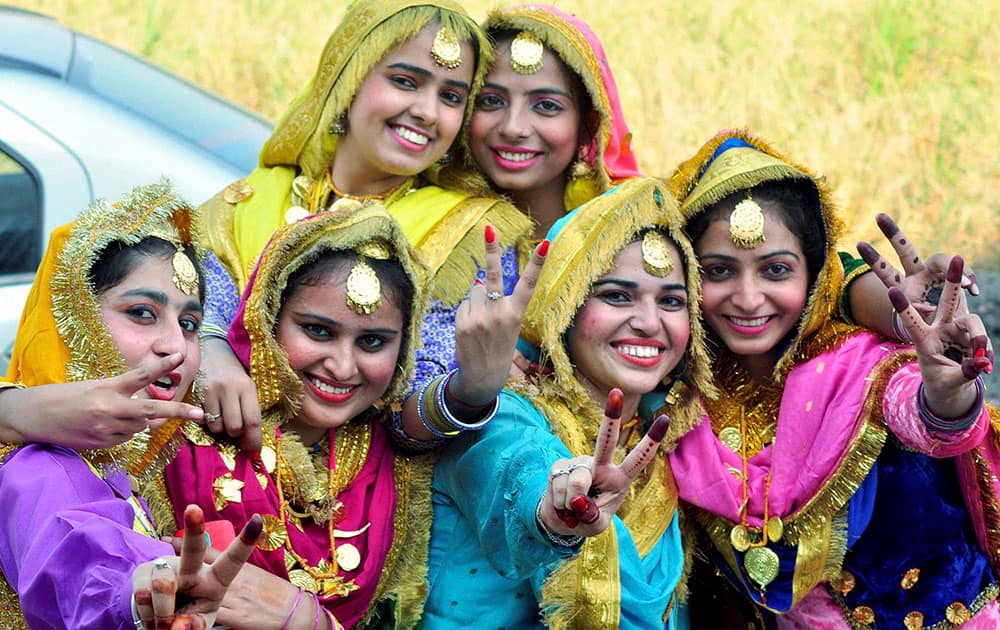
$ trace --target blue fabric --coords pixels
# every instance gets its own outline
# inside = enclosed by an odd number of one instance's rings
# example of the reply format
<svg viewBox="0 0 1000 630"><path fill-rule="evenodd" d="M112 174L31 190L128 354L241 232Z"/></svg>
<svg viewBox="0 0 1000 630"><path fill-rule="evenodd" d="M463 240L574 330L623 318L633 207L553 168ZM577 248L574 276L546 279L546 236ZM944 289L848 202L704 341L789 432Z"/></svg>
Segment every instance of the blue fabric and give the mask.
<svg viewBox="0 0 1000 630"><path fill-rule="evenodd" d="M549 469L556 459L571 457L569 451L551 431L545 418L523 397L504 390L496 418L481 432L465 432L447 447L435 466L433 486L434 514L429 563L429 591L422 628L540 628L539 595L544 579L573 551L550 544L537 529L534 512L548 483ZM618 537L622 601L621 628L647 629L663 626L661 618L679 581L683 558L676 516L658 545L644 558L640 558L625 524L616 517L614 521Z"/></svg>
<svg viewBox="0 0 1000 630"><path fill-rule="evenodd" d="M205 278L206 292L204 308L203 328L216 333L221 330L223 338L234 318L239 304L240 296L239 290L223 264L214 253L210 252L205 255L202 261Z"/></svg>

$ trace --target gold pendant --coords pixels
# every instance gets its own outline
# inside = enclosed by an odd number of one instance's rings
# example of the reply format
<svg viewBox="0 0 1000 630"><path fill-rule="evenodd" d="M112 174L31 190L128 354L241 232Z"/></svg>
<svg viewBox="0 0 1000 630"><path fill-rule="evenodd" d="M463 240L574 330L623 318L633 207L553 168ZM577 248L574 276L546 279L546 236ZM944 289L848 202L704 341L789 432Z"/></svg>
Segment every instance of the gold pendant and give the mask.
<svg viewBox="0 0 1000 630"><path fill-rule="evenodd" d="M381 287L379 279L375 271L366 263L362 260L354 265L350 271L346 281L346 300L349 307L360 315L369 315L376 311L381 304Z"/></svg>
<svg viewBox="0 0 1000 630"><path fill-rule="evenodd" d="M317 592L318 585L315 579L304 570L299 569L289 571L289 580L292 584L305 590L313 593Z"/></svg>
<svg viewBox="0 0 1000 630"><path fill-rule="evenodd" d="M244 179L239 179L228 185L222 194L224 201L230 204L237 204L250 198L254 192L252 186Z"/></svg>
<svg viewBox="0 0 1000 630"><path fill-rule="evenodd" d="M318 580L317 586L319 590L317 592L323 597L346 597L351 592L359 588L353 580L346 582L339 575L331 578L325 578Z"/></svg>
<svg viewBox="0 0 1000 630"><path fill-rule="evenodd" d="M773 543L777 543L783 536L783 522L780 517L774 516L767 521L764 528L768 540Z"/></svg>
<svg viewBox="0 0 1000 630"><path fill-rule="evenodd" d="M739 452L742 445L742 439L740 429L735 427L725 427L719 432L718 437L722 444L734 452Z"/></svg>
<svg viewBox="0 0 1000 630"><path fill-rule="evenodd" d="M263 532L256 546L263 551L267 552L276 550L284 544L287 538L287 528L285 523L279 516L267 514L262 516L263 524Z"/></svg>
<svg viewBox="0 0 1000 630"><path fill-rule="evenodd" d="M245 485L243 481L233 478L231 473L228 472L223 475L215 479L213 483L213 493L216 510L220 512L226 508L230 502L235 503L241 503L242 499L242 490Z"/></svg>
<svg viewBox="0 0 1000 630"><path fill-rule="evenodd" d="M644 270L651 275L658 277L665 277L673 271L673 263L670 256L671 245L667 239L662 233L655 231L649 231L644 235L641 245L641 252Z"/></svg>
<svg viewBox="0 0 1000 630"><path fill-rule="evenodd" d="M744 566L748 575L759 587L763 591L777 576L779 572L779 559L777 554L772 550L765 546L753 547L746 552L744 559Z"/></svg>
<svg viewBox="0 0 1000 630"><path fill-rule="evenodd" d="M510 45L510 66L516 72L523 75L534 74L541 70L543 66L543 59L544 47L540 39L532 33L527 31L522 31L515 36Z"/></svg>
<svg viewBox="0 0 1000 630"><path fill-rule="evenodd" d="M754 249L765 241L764 225L765 223L762 209L755 201L749 197L737 203L730 215L730 239L733 244L744 249Z"/></svg>
<svg viewBox="0 0 1000 630"><path fill-rule="evenodd" d="M339 567L344 571L348 572L356 570L361 565L361 554L357 547L349 543L344 543L336 546L336 560Z"/></svg>
<svg viewBox="0 0 1000 630"><path fill-rule="evenodd" d="M438 65L448 69L454 69L459 67L462 63L461 54L461 46L459 41L455 34L454 34L443 27L438 30L432 43L431 56Z"/></svg>
<svg viewBox="0 0 1000 630"><path fill-rule="evenodd" d="M737 551L744 552L750 548L750 542L749 531L744 525L740 524L732 528L730 532L730 541L732 545Z"/></svg>

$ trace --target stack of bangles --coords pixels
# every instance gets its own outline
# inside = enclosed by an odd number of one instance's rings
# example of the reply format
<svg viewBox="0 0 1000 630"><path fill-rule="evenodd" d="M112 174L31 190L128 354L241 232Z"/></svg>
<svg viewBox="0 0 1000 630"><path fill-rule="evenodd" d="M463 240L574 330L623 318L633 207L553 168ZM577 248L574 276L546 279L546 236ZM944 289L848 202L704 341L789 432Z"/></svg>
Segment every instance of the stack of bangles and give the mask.
<svg viewBox="0 0 1000 630"><path fill-rule="evenodd" d="M472 405L458 399L449 390L449 384L457 369L443 376L434 379L421 390L418 399L418 412L421 422L428 431L439 438L451 438L466 430L478 430L487 425L495 416L498 405L497 398L484 405ZM473 422L465 422L456 417L450 409L449 404L461 413L478 419Z"/></svg>
<svg viewBox="0 0 1000 630"><path fill-rule="evenodd" d="M948 419L939 417L928 409L923 382L918 388L917 405L921 418L930 429L943 432L954 432L963 430L972 425L979 416L983 409L985 394L984 378L980 375L974 380L977 393L975 401L968 413L958 418Z"/></svg>
<svg viewBox="0 0 1000 630"><path fill-rule="evenodd" d="M323 606L317 594L311 593L315 603L316 609L313 630L319 630L322 617L324 613L329 621L331 630L343 630L343 626L338 622L331 612ZM295 600L280 630L288 630L289 624L302 600L304 589L299 587Z"/></svg>

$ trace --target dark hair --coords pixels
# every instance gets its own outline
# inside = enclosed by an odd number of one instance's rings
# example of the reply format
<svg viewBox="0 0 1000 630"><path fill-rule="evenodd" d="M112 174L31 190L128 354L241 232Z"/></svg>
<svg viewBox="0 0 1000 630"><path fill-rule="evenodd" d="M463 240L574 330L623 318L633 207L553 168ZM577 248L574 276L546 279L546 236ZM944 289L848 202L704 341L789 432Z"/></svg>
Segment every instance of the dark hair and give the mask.
<svg viewBox="0 0 1000 630"><path fill-rule="evenodd" d="M350 250L324 250L303 264L290 275L281 296L282 307L301 287L319 285L332 275L338 273L344 273L362 259L358 254ZM379 260L365 257L365 261L375 272L381 284L383 292L398 306L402 314L404 342L400 350L400 356L404 356L408 350L410 325L412 316L415 287L399 262L393 259Z"/></svg>
<svg viewBox="0 0 1000 630"><path fill-rule="evenodd" d="M756 201L768 201L780 206L779 218L784 226L796 237L806 259L810 289L813 285L825 261L828 237L823 223L818 189L810 180L800 179L764 182L748 190L741 190L730 194L689 221L687 231L693 243L697 243L713 221L726 217L735 205L749 195Z"/></svg>
<svg viewBox="0 0 1000 630"><path fill-rule="evenodd" d="M96 295L100 295L122 282L126 276L133 272L142 259L159 258L170 261L178 249L175 245L158 237L149 236L134 245L128 245L120 241L113 241L104 248L88 272L89 280ZM199 302L203 302L206 290L204 276L194 250L185 244L183 251L194 265L199 277Z"/></svg>

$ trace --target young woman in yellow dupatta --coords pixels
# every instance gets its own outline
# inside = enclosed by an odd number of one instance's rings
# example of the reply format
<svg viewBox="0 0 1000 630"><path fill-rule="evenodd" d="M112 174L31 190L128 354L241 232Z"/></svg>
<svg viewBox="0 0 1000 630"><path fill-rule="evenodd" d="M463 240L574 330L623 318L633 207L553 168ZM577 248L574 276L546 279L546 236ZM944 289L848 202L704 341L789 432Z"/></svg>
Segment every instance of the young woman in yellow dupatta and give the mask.
<svg viewBox="0 0 1000 630"><path fill-rule="evenodd" d="M489 190L484 183L464 174L459 163L445 164L493 55L489 42L460 6L448 1L357 1L327 42L314 77L280 122L261 152L260 165L247 179L235 182L204 206L204 231L210 252L205 261L210 287L205 330L223 336L254 262L275 229L285 223L327 209L340 200L377 200L387 207L430 268L430 295L434 302L428 314L413 389L417 393L435 379L449 378L448 390L464 411L459 415L475 424L494 400L507 375L520 313L484 321L471 345L455 338L454 319L459 302L486 267L483 234L502 255L502 276L487 275L487 295L495 301L512 292L519 264L515 246L530 231L530 221L513 206L496 198L475 196L474 190ZM206 344L206 414L209 429L237 434L245 422L250 428L259 421L253 388L222 339L209 339ZM427 427L418 419L415 394L403 420L411 437L434 440L463 427ZM512 309L495 308L495 315Z"/></svg>

